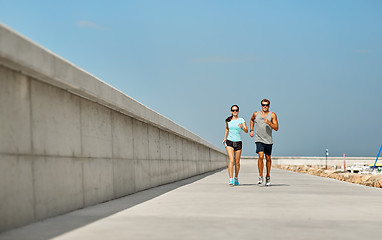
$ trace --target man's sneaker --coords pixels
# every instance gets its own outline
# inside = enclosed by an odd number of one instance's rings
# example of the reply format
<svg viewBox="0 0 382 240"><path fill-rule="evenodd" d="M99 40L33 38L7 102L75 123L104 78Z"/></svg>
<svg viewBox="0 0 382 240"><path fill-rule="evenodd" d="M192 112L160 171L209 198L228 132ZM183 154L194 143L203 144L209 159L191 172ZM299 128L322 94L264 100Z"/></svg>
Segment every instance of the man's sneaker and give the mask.
<svg viewBox="0 0 382 240"><path fill-rule="evenodd" d="M266 177L266 181L265 186L270 186L271 185L270 181L270 177Z"/></svg>
<svg viewBox="0 0 382 240"><path fill-rule="evenodd" d="M263 181L263 177L259 177L258 180L257 184L261 184Z"/></svg>
<svg viewBox="0 0 382 240"><path fill-rule="evenodd" d="M229 180L229 185L233 185L233 179L231 177Z"/></svg>
<svg viewBox="0 0 382 240"><path fill-rule="evenodd" d="M238 178L234 178L234 184L235 186L239 185L239 183Z"/></svg>

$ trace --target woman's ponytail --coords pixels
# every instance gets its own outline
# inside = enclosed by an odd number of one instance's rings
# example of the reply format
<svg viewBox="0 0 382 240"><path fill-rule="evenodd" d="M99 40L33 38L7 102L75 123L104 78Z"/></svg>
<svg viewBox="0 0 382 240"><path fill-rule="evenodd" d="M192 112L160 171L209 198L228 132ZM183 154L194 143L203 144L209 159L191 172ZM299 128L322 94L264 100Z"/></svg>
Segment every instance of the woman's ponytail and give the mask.
<svg viewBox="0 0 382 240"><path fill-rule="evenodd" d="M231 113L231 116L230 116L225 120L226 122L227 123L231 121L233 116ZM238 111L239 109L238 105L233 105L231 106L231 110L232 112L232 108L235 107L236 107Z"/></svg>

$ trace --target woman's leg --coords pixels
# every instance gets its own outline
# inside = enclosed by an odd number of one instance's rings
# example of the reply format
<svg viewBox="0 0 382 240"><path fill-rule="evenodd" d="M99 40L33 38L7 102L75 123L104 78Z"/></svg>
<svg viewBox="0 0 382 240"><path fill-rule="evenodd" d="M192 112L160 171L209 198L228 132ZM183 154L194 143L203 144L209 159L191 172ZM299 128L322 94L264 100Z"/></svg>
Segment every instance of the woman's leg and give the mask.
<svg viewBox="0 0 382 240"><path fill-rule="evenodd" d="M239 173L240 167L240 162L241 154L242 150L238 150L236 151L235 152L235 177L237 178Z"/></svg>
<svg viewBox="0 0 382 240"><path fill-rule="evenodd" d="M233 178L233 171L234 155L234 149L231 147L227 146L226 148L229 159L228 169L229 177L229 178Z"/></svg>

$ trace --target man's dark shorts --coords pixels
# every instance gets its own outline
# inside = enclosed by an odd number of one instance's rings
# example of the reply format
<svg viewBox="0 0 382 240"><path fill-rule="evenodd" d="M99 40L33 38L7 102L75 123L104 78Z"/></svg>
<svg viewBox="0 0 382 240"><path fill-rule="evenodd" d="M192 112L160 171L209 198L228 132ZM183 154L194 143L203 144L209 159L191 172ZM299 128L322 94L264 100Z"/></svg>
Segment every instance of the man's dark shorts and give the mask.
<svg viewBox="0 0 382 240"><path fill-rule="evenodd" d="M267 155L271 155L272 149L273 144L267 144L260 142L255 142L256 146L256 153L263 152Z"/></svg>
<svg viewBox="0 0 382 240"><path fill-rule="evenodd" d="M233 150L236 151L243 149L242 148L242 141L238 141L236 142L228 140L226 140L227 147L228 146L229 146L235 149Z"/></svg>

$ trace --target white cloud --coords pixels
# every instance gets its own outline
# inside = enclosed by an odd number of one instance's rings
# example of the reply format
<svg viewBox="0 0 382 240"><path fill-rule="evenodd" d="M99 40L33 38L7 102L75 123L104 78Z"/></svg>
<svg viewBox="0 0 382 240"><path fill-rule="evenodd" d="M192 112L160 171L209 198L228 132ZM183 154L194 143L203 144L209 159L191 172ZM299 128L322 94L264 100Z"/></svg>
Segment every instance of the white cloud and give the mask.
<svg viewBox="0 0 382 240"><path fill-rule="evenodd" d="M371 52L372 51L370 51L366 49L359 49L361 50L357 50L356 52L362 54L367 54Z"/></svg>
<svg viewBox="0 0 382 240"><path fill-rule="evenodd" d="M252 61L253 61L257 60L253 57L249 57L235 58L224 56L215 56L213 57L196 58L190 60L193 62L196 63L234 63Z"/></svg>
<svg viewBox="0 0 382 240"><path fill-rule="evenodd" d="M107 29L97 24L87 20L79 20L81 21L77 21L76 24L78 27L85 28L90 28L98 30L105 30Z"/></svg>

